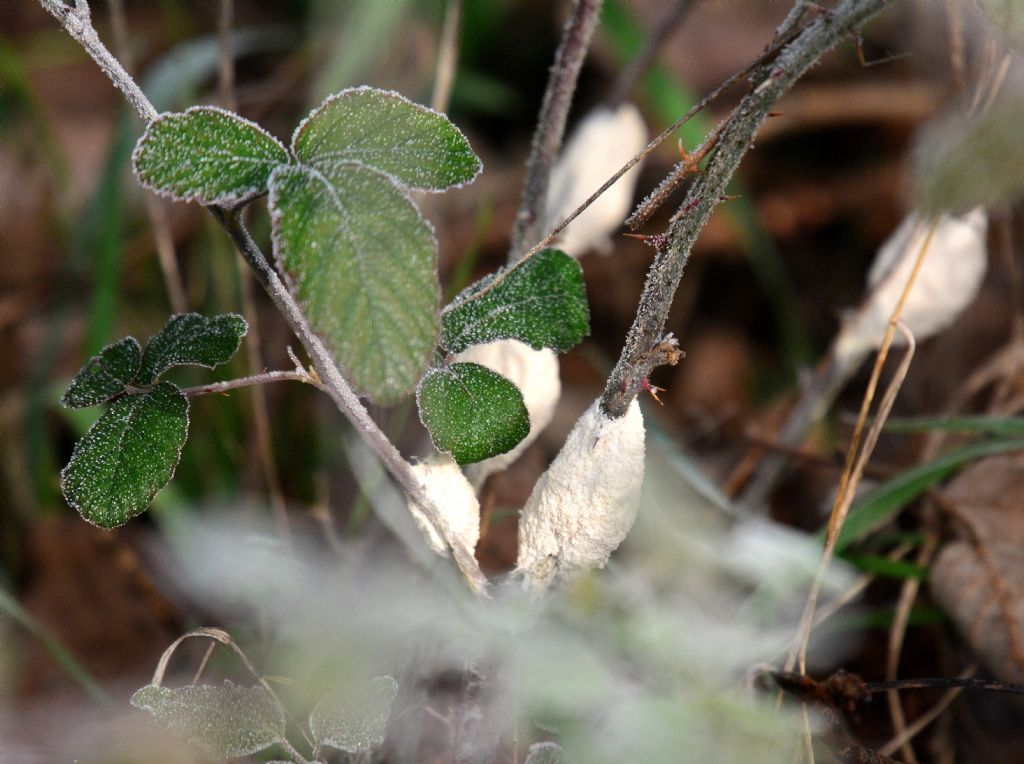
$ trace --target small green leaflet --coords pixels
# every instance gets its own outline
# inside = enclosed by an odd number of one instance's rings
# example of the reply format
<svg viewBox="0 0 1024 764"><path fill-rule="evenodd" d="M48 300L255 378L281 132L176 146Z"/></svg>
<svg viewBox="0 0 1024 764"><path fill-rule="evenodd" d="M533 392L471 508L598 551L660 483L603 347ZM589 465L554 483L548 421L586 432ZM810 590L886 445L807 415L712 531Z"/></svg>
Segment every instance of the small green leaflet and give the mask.
<svg viewBox="0 0 1024 764"><path fill-rule="evenodd" d="M398 185L421 190L440 191L472 181L481 170L481 164L461 131L442 114L408 100L396 92L360 87L346 90L329 97L302 122L295 132L292 144L295 155L304 163L321 167L337 163L361 165L387 175Z"/></svg>
<svg viewBox="0 0 1024 764"><path fill-rule="evenodd" d="M230 360L238 350L241 341L247 332L247 322L238 314L225 314L208 318L197 313L173 315L162 329L150 339L143 355L137 384L152 384L170 367L185 365L197 365L211 369Z"/></svg>
<svg viewBox="0 0 1024 764"><path fill-rule="evenodd" d="M140 183L149 189L177 200L231 206L247 201L266 192L270 175L274 168L291 160L280 142L256 124L233 113L216 107L191 107L183 113L164 113L151 122L137 144L132 158L134 171Z"/></svg>
<svg viewBox="0 0 1024 764"><path fill-rule="evenodd" d="M175 384L157 381L173 365L199 365L211 368L228 361L236 352L248 326L242 317L232 313L209 318L191 313L173 316L142 350L135 339L129 336L105 348L78 372L62 398L63 405L78 408L116 399L76 445L71 458L61 474L61 487L67 501L89 522L105 528L117 527L146 509L156 492L172 477L188 434L188 400Z"/></svg>
<svg viewBox="0 0 1024 764"><path fill-rule="evenodd" d="M142 350L135 337L126 337L103 348L99 355L93 356L74 378L61 399L61 404L69 408L83 408L101 403L123 392L135 379L141 366Z"/></svg>
<svg viewBox="0 0 1024 764"><path fill-rule="evenodd" d="M188 422L188 400L175 385L164 382L145 392L123 396L116 400L76 445L71 458L61 474L61 488L68 503L90 523L106 528L112 528L123 524L146 509L156 492L166 484L172 476L187 436Z"/></svg>
<svg viewBox="0 0 1024 764"><path fill-rule="evenodd" d="M505 377L483 366L473 363L455 363L448 366L432 369L424 376L417 390L417 401L422 422L429 432L437 449L451 454L460 465L472 463L512 450L530 431L529 415L519 389Z"/></svg>
<svg viewBox="0 0 1024 764"><path fill-rule="evenodd" d="M351 753L368 751L383 743L392 703L398 692L398 683L390 676L380 676L370 680L366 685L330 695L322 699L310 713L309 722L310 730L318 743Z"/></svg>
<svg viewBox="0 0 1024 764"><path fill-rule="evenodd" d="M148 685L136 691L130 701L132 706L150 713L163 726L178 732L191 743L200 747L210 756L217 759L234 758L251 755L285 739L285 719L283 710L261 686L243 687L226 680L223 686L191 685L174 689Z"/></svg>
<svg viewBox="0 0 1024 764"><path fill-rule="evenodd" d="M581 267L576 260L556 249L545 249L506 270L499 271L469 286L442 311L440 344L450 352L457 353L473 345L500 339L517 339L536 349L547 347L563 352L578 344L589 331L589 313Z"/></svg>
<svg viewBox="0 0 1024 764"><path fill-rule="evenodd" d="M291 143L297 163L276 168L269 182L275 253L314 329L323 336L354 387L377 403L393 403L412 390L435 350L440 290L437 274L437 246L433 232L406 194L409 188L439 190L473 180L481 166L462 133L443 116L393 93L358 87L330 97L297 127Z"/></svg>

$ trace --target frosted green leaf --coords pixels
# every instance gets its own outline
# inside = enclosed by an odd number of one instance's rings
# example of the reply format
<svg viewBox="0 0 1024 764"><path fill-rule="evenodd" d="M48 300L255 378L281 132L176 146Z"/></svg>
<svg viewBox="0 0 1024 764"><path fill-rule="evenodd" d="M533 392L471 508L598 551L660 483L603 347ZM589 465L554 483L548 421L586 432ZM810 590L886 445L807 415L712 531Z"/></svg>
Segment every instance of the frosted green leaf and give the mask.
<svg viewBox="0 0 1024 764"><path fill-rule="evenodd" d="M365 686L329 695L321 700L312 711L309 718L310 730L318 743L351 753L367 751L383 743L392 703L398 692L398 683L391 676L380 676L370 680Z"/></svg>
<svg viewBox="0 0 1024 764"><path fill-rule="evenodd" d="M563 352L577 344L589 331L589 312L580 264L568 255L556 249L546 249L508 269L501 270L469 286L443 310L441 325L441 345L451 352L457 353L473 345L500 339L517 339L536 349L547 347Z"/></svg>
<svg viewBox="0 0 1024 764"><path fill-rule="evenodd" d="M565 760L564 751L558 744L551 742L542 742L532 744L529 749L525 764L564 764Z"/></svg>
<svg viewBox="0 0 1024 764"><path fill-rule="evenodd" d="M456 363L445 367L431 369L420 383L417 393L417 401L422 422L429 432L437 449L451 454L459 464L473 463L511 450L529 433L530 425L529 415L519 389L505 377L483 366L473 363Z"/></svg>
<svg viewBox="0 0 1024 764"><path fill-rule="evenodd" d="M173 315L161 330L149 340L142 357L141 368L137 380L140 385L152 384L170 367L182 365L195 365L211 368L229 361L238 350L242 338L247 332L247 322L238 314L225 314L208 318L197 313Z"/></svg>
<svg viewBox="0 0 1024 764"><path fill-rule="evenodd" d="M156 192L178 200L231 206L265 193L270 175L275 167L291 160L282 144L258 125L231 112L214 107L191 107L183 112L162 114L149 125L137 144L132 157L135 174L142 185Z"/></svg>
<svg viewBox="0 0 1024 764"><path fill-rule="evenodd" d="M211 757L220 759L247 756L263 750L285 738L285 720L283 710L261 686L243 687L226 680L223 686L191 685L174 689L148 685L136 691L130 701L132 706L151 713L161 725L179 733L191 743L200 747Z"/></svg>
<svg viewBox="0 0 1024 764"><path fill-rule="evenodd" d="M339 165L324 172L307 166L278 167L270 181L270 206L273 223L274 251L314 330L323 337L355 388L379 404L391 403L411 392L426 367L436 343L440 289L436 271L437 249L433 232L404 193L382 174L354 165Z"/></svg>
<svg viewBox="0 0 1024 764"><path fill-rule="evenodd" d="M481 165L462 132L442 114L414 103L394 92L362 87L342 91L329 97L298 126L292 140L293 150L302 163L322 169L340 162L373 168L390 177L400 185L427 190L439 190L469 182L480 172Z"/></svg>
<svg viewBox="0 0 1024 764"><path fill-rule="evenodd" d="M144 511L154 496L172 477L187 435L188 421L188 400L177 387L169 383L161 383L148 391L125 396L116 400L76 445L69 462L61 473L61 488L68 503L90 523L106 528L116 527Z"/></svg>
<svg viewBox="0 0 1024 764"><path fill-rule="evenodd" d="M936 122L923 132L915 151L914 185L922 206L933 212L964 212L976 206L1014 200L1024 195L1024 143L1021 139L1020 126L1024 121L1024 99L1014 99L997 104L983 114L966 117L958 114Z"/></svg>
<svg viewBox="0 0 1024 764"><path fill-rule="evenodd" d="M107 400L123 392L128 385L134 380L140 368L141 360L141 349L139 343L132 337L126 337L105 347L76 374L61 400L62 405L71 408L79 408L91 406Z"/></svg>

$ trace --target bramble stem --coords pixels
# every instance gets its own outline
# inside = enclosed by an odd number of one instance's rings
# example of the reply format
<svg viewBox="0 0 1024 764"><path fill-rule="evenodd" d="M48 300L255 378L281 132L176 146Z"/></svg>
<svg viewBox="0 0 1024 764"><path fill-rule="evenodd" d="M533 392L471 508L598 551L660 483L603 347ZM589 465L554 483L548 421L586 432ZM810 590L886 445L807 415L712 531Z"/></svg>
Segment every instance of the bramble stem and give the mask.
<svg viewBox="0 0 1024 764"><path fill-rule="evenodd" d="M241 210L211 205L206 208L228 235L309 355L326 392L407 495L446 539L452 536L447 521L436 505L427 498L411 467L373 420L341 373L329 351L310 326L303 311L251 236L241 220ZM76 0L73 8L58 0L39 0L43 8L55 16L70 35L79 42L116 86L124 92L131 104L147 122L156 118L158 113L140 88L101 41L91 23L91 17L87 0ZM486 594L488 583L472 554L460 549L451 549L455 561L472 588L479 594Z"/></svg>
<svg viewBox="0 0 1024 764"><path fill-rule="evenodd" d="M880 11L890 0L844 0L839 5L810 22L781 52L774 61L757 72L750 92L734 110L722 129L716 150L702 175L692 184L680 209L688 210L671 224L667 246L658 253L649 271L634 321L619 359L607 382L600 408L611 418L623 416L650 370L649 362L651 350L663 339L668 314L685 265L695 241L724 195L727 186L774 103L823 55L855 29Z"/></svg>
<svg viewBox="0 0 1024 764"><path fill-rule="evenodd" d="M561 144L579 73L600 14L602 0L576 0L563 32L562 40L555 56L533 138L520 205L513 228L508 259L510 264L522 258L526 249L526 243L537 239L540 235L550 178Z"/></svg>
<svg viewBox="0 0 1024 764"><path fill-rule="evenodd" d="M307 372L299 370L290 371L286 370L279 370L255 374L249 376L181 389L184 395L192 397L209 394L222 393L235 389L281 381L296 381L312 385L320 390L324 389L323 385Z"/></svg>

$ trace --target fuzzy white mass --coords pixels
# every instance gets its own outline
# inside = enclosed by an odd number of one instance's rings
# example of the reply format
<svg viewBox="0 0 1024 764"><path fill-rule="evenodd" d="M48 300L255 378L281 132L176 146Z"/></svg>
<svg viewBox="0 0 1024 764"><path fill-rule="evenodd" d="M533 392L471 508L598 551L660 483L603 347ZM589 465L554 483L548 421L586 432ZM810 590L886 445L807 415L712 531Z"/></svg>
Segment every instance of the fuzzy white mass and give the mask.
<svg viewBox="0 0 1024 764"><path fill-rule="evenodd" d="M900 317L919 341L935 334L949 326L975 298L987 268L987 215L983 209L977 208L961 216L944 215L939 218L919 273ZM888 324L930 228L930 221L917 213L911 213L880 248L868 277L869 294L859 310L845 323L837 343L837 355L853 357L880 347Z"/></svg>
<svg viewBox="0 0 1024 764"><path fill-rule="evenodd" d="M473 346L456 356L455 361L478 363L506 377L518 387L522 394L530 419L530 430L527 436L510 451L469 466L465 471L473 484L479 486L489 475L502 470L517 459L551 421L561 393L558 361L555 352L547 348L536 350L519 341L507 339L494 341Z"/></svg>
<svg viewBox="0 0 1024 764"><path fill-rule="evenodd" d="M412 465L412 471L420 481L428 497L437 507L446 519L452 537L445 540L440 532L423 514L413 502L408 503L409 511L425 535L431 547L441 556L449 556L449 544L463 546L471 555L479 539L480 509L475 492L451 455L434 453L422 462Z"/></svg>
<svg viewBox="0 0 1024 764"><path fill-rule="evenodd" d="M633 104L625 103L614 109L602 107L591 112L582 120L569 139L552 173L545 209L545 230L551 230L569 215L629 160L647 145L647 128L637 108ZM622 225L631 208L640 166L639 162L603 194L561 233L555 245L575 258L593 249L607 253L610 249L609 236Z"/></svg>
<svg viewBox="0 0 1024 764"><path fill-rule="evenodd" d="M638 509L644 471L645 432L639 404L634 400L625 416L614 420L605 416L596 400L580 417L555 460L538 481L521 514L519 526L519 548L517 568L530 588L543 589L559 575L573 571L603 567L611 554L622 542L633 525Z"/></svg>

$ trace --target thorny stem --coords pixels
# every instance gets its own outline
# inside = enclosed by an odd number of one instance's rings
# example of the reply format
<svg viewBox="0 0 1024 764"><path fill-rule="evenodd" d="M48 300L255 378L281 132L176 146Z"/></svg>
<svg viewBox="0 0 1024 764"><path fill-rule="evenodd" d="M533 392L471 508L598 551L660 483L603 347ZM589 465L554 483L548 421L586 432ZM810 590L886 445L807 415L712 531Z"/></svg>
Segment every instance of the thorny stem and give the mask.
<svg viewBox="0 0 1024 764"><path fill-rule="evenodd" d="M446 539L452 537L448 523L436 505L428 498L410 466L374 421L342 375L329 351L310 326L303 311L244 226L238 209L230 210L212 204L206 208L228 235L309 355L327 393L408 496ZM80 43L115 85L125 93L133 107L149 122L159 114L143 92L101 41L91 23L87 0L76 0L73 8L58 0L40 0L42 7L57 18L69 34ZM486 594L488 583L473 555L465 549L453 548L452 553L458 566L472 588L479 594Z"/></svg>
<svg viewBox="0 0 1024 764"><path fill-rule="evenodd" d="M562 40L555 56L532 143L520 205L513 228L508 259L510 264L522 258L526 249L526 242L536 240L540 235L550 178L561 144L579 73L600 14L602 0L576 0L569 18L564 28Z"/></svg>
<svg viewBox="0 0 1024 764"><path fill-rule="evenodd" d="M650 352L662 339L669 310L693 245L718 203L757 131L767 117L773 104L825 53L842 40L849 31L864 23L892 0L845 0L829 12L822 14L806 26L793 41L784 48L772 65L759 70L759 82L735 109L723 129L715 152L704 173L691 186L683 205L693 208L671 225L667 247L658 254L649 272L634 321L619 359L606 385L601 404L603 412L612 419L623 416L650 370L648 359Z"/></svg>

